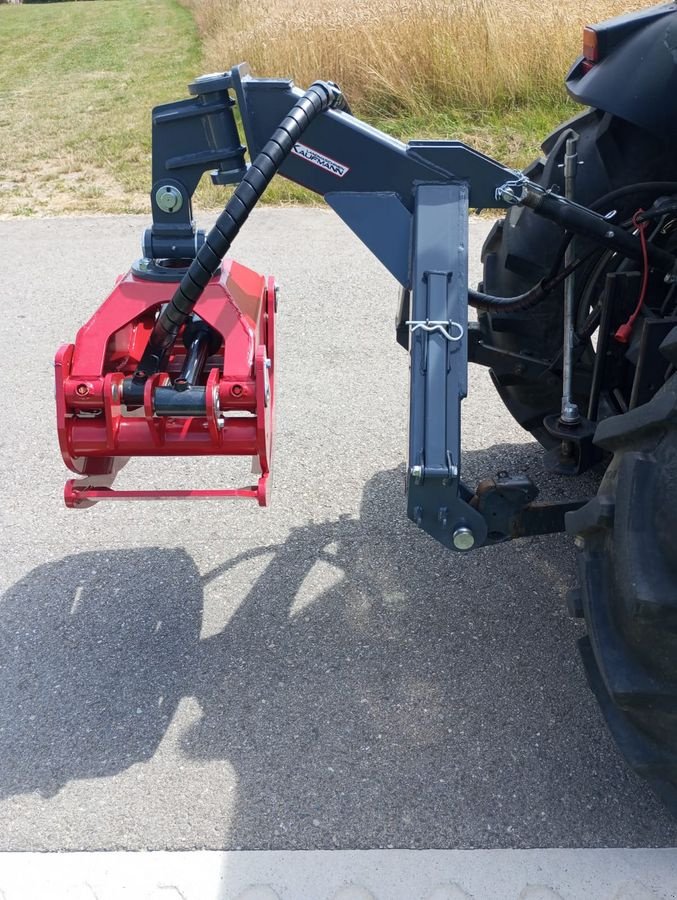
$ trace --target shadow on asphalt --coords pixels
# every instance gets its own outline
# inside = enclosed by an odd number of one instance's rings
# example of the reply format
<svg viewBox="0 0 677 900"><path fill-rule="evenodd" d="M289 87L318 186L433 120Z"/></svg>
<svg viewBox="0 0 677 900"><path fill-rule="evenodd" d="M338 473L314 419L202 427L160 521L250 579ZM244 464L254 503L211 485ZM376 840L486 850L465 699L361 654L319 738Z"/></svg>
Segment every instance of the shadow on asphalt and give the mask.
<svg viewBox="0 0 677 900"><path fill-rule="evenodd" d="M194 562L184 551L152 548L109 553L86 552L37 567L3 595L0 607L0 797L34 790L47 797L57 793L71 779L111 776L153 755L181 698L194 685L202 606L202 582ZM120 572L150 571L153 577L138 580L138 589L130 590L133 579L121 583Z"/></svg>
<svg viewBox="0 0 677 900"><path fill-rule="evenodd" d="M0 796L35 791L50 797L72 779L109 777L153 756L182 697L196 697L203 716L180 736L180 748L187 758L227 760L237 775L237 805L225 838L227 845L254 848L396 846L509 846L665 844L676 839L674 826L641 783L625 769L612 746L582 676L574 642L581 629L563 611L563 590L572 583L572 551L562 537L536 539L458 557L439 547L404 520L402 495L402 470L378 472L365 487L360 516L295 528L281 546L254 548L202 576L186 551L155 548L83 553L37 567L3 596L0 612ZM227 598L229 570L265 554L271 557L223 630L201 640L204 585L216 580ZM490 470L497 457L529 458L533 451L521 445L468 454L466 469ZM562 821L568 822L569 839L562 841Z"/></svg>

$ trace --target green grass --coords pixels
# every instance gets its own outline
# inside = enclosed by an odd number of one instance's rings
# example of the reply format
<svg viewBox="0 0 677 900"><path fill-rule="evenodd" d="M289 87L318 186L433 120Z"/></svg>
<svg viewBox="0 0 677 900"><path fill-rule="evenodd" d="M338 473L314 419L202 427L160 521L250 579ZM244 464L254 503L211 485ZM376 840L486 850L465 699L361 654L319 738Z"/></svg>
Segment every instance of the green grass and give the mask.
<svg viewBox="0 0 677 900"><path fill-rule="evenodd" d="M481 152L486 153L515 168L523 168L538 154L540 145L546 135L560 122L575 114L578 108L564 97L558 102L540 103L533 106L516 106L503 109L453 110L433 112L425 115L373 121L376 126L405 141L415 138L432 138L465 141Z"/></svg>
<svg viewBox="0 0 677 900"><path fill-rule="evenodd" d="M150 168L150 106L185 95L186 84L200 71L201 49L191 14L173 0L99 0L80 2L0 6L0 214L13 215L147 211Z"/></svg>
<svg viewBox="0 0 677 900"><path fill-rule="evenodd" d="M51 215L93 213L148 213L150 180L150 109L157 104L186 96L186 84L207 68L192 14L175 0L92 0L86 3L76 2L0 6L0 215ZM396 117L366 116L374 124L397 138L458 138L510 165L520 168L536 155L542 137L558 122L576 110L562 95L562 100L496 109L443 110ZM266 194L267 203L315 202L317 198L293 184L278 178ZM204 179L195 201L198 208L220 206L226 193Z"/></svg>

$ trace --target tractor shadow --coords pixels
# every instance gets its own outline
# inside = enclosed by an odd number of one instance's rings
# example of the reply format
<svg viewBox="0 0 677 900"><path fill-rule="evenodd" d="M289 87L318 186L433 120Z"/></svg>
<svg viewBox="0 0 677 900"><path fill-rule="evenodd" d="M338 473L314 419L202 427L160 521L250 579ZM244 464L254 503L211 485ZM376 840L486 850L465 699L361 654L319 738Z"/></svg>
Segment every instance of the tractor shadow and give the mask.
<svg viewBox="0 0 677 900"><path fill-rule="evenodd" d="M182 550L150 549L86 552L37 567L5 593L0 602L0 796L36 791L46 797L55 795L69 780L112 776L153 755L181 699L193 686L202 610L202 583L194 561Z"/></svg>
<svg viewBox="0 0 677 900"><path fill-rule="evenodd" d="M627 772L604 729L575 652L575 640L583 631L564 611L563 594L573 582L573 550L563 537L537 538L461 556L444 550L406 521L402 507L403 471L378 472L365 487L359 516L294 528L280 545L253 547L202 576L185 550L145 549L84 553L36 568L2 597L0 615L0 798L33 791L51 797L71 780L110 777L154 756L183 697L195 697L201 713L180 735L176 762L226 760L237 777L237 800L224 827L223 847L282 848L609 845L665 844L676 839L677 829L636 777ZM256 563L246 596L220 630L201 638L205 586L228 599L230 573ZM538 468L538 452L519 444L466 455L466 473L491 471L494 460L511 457L527 468ZM575 496L582 486L553 481L553 491Z"/></svg>

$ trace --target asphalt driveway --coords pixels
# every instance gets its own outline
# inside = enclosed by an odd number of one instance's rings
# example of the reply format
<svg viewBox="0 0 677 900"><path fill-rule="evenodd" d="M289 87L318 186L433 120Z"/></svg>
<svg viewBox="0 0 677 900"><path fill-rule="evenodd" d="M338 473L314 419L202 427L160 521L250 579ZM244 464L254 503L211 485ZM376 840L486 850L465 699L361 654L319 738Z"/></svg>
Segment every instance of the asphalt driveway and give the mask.
<svg viewBox="0 0 677 900"><path fill-rule="evenodd" d="M564 611L564 591L573 584L573 551L566 537L535 538L459 557L436 545L405 518L403 492L408 358L394 342L395 284L337 219L325 210L265 209L254 214L235 246L240 261L276 274L282 287L279 323L277 437L273 507L266 511L245 503L100 504L91 510L67 511L60 498L65 476L54 434L52 359L56 346L72 337L137 253L144 218L0 221L2 344L0 691L0 849L435 848L675 846L677 827L641 781L628 771L608 736L575 652L583 628ZM528 471L547 496L579 496L592 486L543 475L539 450L505 413L484 371L473 371L464 414L465 478L470 481L501 469ZM148 461L131 463L123 474L128 486L217 486L243 480L237 463ZM472 222L475 279L478 250L487 222Z"/></svg>

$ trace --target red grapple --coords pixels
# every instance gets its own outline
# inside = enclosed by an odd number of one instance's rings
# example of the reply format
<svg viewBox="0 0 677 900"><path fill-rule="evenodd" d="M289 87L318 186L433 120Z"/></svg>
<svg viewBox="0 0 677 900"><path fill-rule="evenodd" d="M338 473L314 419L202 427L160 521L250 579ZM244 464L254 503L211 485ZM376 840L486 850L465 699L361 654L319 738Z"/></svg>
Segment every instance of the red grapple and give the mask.
<svg viewBox="0 0 677 900"><path fill-rule="evenodd" d="M134 375L150 335L159 308L171 298L175 283L143 279L132 272L120 277L109 297L78 333L74 344L62 345L55 358L57 420L60 448L66 466L85 478L68 480L65 487L66 506L87 507L101 499L255 498L262 507L268 504L273 432L274 386L274 321L277 295L273 279L261 276L234 261L226 260L220 275L211 280L195 306L195 314L221 337L220 347L208 357L196 388L204 388L204 411L199 415L158 415L155 405L155 389L170 385L181 369L187 352L180 332L164 366L166 370L145 380L142 405L125 403L125 380ZM256 485L236 489L198 490L115 490L110 487L118 471L133 456L209 456L252 456L255 470L260 473Z"/></svg>

